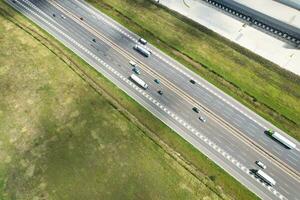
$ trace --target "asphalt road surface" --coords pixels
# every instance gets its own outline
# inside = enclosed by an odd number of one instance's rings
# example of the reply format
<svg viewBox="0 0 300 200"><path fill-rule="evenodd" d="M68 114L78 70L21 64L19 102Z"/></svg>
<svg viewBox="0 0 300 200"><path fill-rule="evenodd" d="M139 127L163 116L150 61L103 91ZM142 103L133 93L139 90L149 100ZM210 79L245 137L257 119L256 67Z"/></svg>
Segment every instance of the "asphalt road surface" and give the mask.
<svg viewBox="0 0 300 200"><path fill-rule="evenodd" d="M29 18L60 41L143 106L175 131L186 140L260 197L264 199L299 199L300 193L300 156L299 149L289 150L267 136L264 131L269 128L273 129L283 134L300 146L298 142L288 136L268 122L210 84L148 43L146 46L152 53L148 59L133 49L134 45L138 43L139 37L87 4L83 1L63 0L52 1L40 0L6 0L9 4ZM250 169L259 169L255 164L255 160L259 160L267 165L266 173L273 177L277 182L274 187L269 186L255 176ZM128 78L133 72L132 67L129 63L130 59L137 63L141 72L139 76L150 86L145 91ZM200 115L206 118L206 123L199 120ZM199 108L199 113L192 111L193 106ZM155 83L153 79L160 79L160 84ZM163 95L158 94L158 90L163 91ZM197 83L192 84L191 79Z"/></svg>

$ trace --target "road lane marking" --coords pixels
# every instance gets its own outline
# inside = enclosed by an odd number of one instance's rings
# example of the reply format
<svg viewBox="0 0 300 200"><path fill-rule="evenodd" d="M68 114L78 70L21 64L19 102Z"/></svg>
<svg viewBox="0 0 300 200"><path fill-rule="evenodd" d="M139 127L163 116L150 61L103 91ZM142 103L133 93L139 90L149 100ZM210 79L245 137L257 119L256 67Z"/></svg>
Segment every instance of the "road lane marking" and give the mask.
<svg viewBox="0 0 300 200"><path fill-rule="evenodd" d="M256 151L264 154L263 156L267 158L266 155L273 159L273 160L277 162L277 165L281 165L280 166L285 168L285 171L289 170L289 172L293 172L297 175L299 174L295 172L293 170L289 168L290 166L280 162L280 159L279 159L275 156L263 148L259 145L255 143L249 138L245 135L243 134L239 134L240 131L233 126L229 125L228 124L228 123L217 115L216 115L207 108L205 108L208 115L217 122L224 128L231 132L232 133L241 140L243 141L251 147L254 146L254 147ZM84 25L86 30L89 31L89 30L96 33L96 35L101 36L106 42L108 41L110 46L112 45L118 48L120 50L114 49L117 51L121 54L126 57L131 56L134 60L138 60L136 58L123 49L117 45L106 36L102 33L100 33L91 26L85 22L80 21L78 24L82 26ZM160 78L167 80L165 81L170 85L166 85L166 87L173 88L177 92L173 91L176 93L184 99L192 104L195 102L198 104L198 101L197 101L190 96L184 93L166 79L163 77ZM155 72L150 68L143 63L144 62L139 61L142 65L143 66L147 68L147 70L151 69L150 72L160 76L160 75ZM52 2L56 5L54 5L51 3L54 7L58 8L55 6L61 7L57 9L67 10L64 8L60 8L62 7L60 4ZM69 11L64 11L69 13L66 13L72 15L73 15L75 20L79 21L77 16ZM199 105L203 107L205 106L201 105Z"/></svg>
<svg viewBox="0 0 300 200"><path fill-rule="evenodd" d="M224 102L232 107L236 110L238 111L265 129L269 129L260 123L258 122L250 116L248 115L243 111L238 108L232 104L226 99L222 97L212 90L196 80L195 80L198 84L199 85L208 91L213 94ZM190 79L194 79L193 77L181 69L176 66L175 66L170 62L148 47L145 47L149 50L156 56L162 60L166 63L170 65L178 71L183 74ZM106 19L100 15L100 17L102 20L117 30L124 35L131 39L133 42L138 43L138 40L133 38L134 37L128 36L130 35L126 33L120 28L114 24L108 21L108 19ZM98 17L99 15L97 12L93 12L96 13Z"/></svg>
<svg viewBox="0 0 300 200"><path fill-rule="evenodd" d="M100 58L96 56L87 49L81 45L76 41L72 38L56 27L48 21L43 18L33 11L22 4L20 4L24 9L28 11L41 20L49 26L65 37L66 39L70 41L78 47L85 51L85 52L96 60L101 60ZM130 81L127 80L129 79L125 79L128 81L123 81L127 83L133 88L149 100L151 101L153 98L146 93L143 95L143 93L138 90L138 87ZM124 76L117 71L113 71L111 67L103 61L102 60L101 64L110 71L114 74L118 76L121 80L124 80ZM198 137L204 141L204 142L210 146L216 147L212 149L217 149L216 145L212 142L209 139L198 132L196 132L196 135L201 135ZM172 112L165 107L163 107L163 109L167 114L171 115ZM242 165L238 162L237 162L236 166L238 166L241 170L243 166L243 170L246 167ZM185 121L178 117L178 122L182 123ZM230 155L224 151L223 151L222 155L227 156L225 155ZM276 191L276 195L277 197L280 193L275 190L273 191ZM23 0L23 2L27 2L27 0ZM175 117L170 116L174 119ZM16 1L19 3L19 1L17 0ZM227 157L224 158L228 159ZM229 160L232 161L232 159Z"/></svg>
<svg viewBox="0 0 300 200"><path fill-rule="evenodd" d="M236 110L263 128L267 130L268 128L243 111L236 106L231 103L220 95L202 83L201 83L197 80L194 79L192 75L188 74L192 72L188 71L189 73L185 72L183 69L187 70L187 68L178 62L174 62L173 60L169 60L168 56L161 52L160 53L165 56L168 60L162 57L160 54L146 46L145 48L149 50L156 56L160 59L174 68L178 71L183 74L190 79L192 79L196 81L200 86L208 91L220 99L228 105ZM86 9L94 13L94 16L98 18L98 17L107 24L109 25L118 31L131 40L135 43L139 43L137 42L139 41L130 35L133 35L136 37L136 35L129 31L124 27L123 27L116 23L111 23L115 21L114 20L104 17L100 12L88 7L88 6L81 2L77 2L80 4ZM296 148L297 151L300 152L300 149ZM202 82L206 82L205 80L201 80ZM175 66L176 64L180 66L180 67ZM198 78L198 75L194 76ZM126 30L127 32L123 31Z"/></svg>

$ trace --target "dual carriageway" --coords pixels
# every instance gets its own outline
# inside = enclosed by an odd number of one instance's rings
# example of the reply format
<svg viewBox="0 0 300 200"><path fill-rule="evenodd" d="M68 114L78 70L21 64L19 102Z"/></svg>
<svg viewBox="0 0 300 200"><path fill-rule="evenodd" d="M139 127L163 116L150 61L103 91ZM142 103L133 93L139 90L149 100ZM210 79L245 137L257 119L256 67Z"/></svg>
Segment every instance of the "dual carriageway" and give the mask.
<svg viewBox="0 0 300 200"><path fill-rule="evenodd" d="M283 134L280 130L207 82L148 43L145 48L152 52L149 58L143 56L132 48L138 43L139 37L114 21L96 10L83 1L76 1L60 0L56 1L36 0L6 0L9 4L32 20L55 37L119 87L185 139L251 190L263 199L299 199L300 158L299 149L288 150L269 137L265 132L269 127ZM259 168L254 164L257 159L268 165L267 173L276 179L277 184L273 187L262 182L251 170ZM143 90L129 79L132 73L132 68L128 61L135 61L142 73L138 76L149 85L147 90ZM200 115L192 111L193 106L199 108L200 114L208 120L204 123L199 120ZM298 142L285 135L299 147ZM156 79L160 80L160 84L154 83ZM163 91L163 95L158 94L158 91Z"/></svg>

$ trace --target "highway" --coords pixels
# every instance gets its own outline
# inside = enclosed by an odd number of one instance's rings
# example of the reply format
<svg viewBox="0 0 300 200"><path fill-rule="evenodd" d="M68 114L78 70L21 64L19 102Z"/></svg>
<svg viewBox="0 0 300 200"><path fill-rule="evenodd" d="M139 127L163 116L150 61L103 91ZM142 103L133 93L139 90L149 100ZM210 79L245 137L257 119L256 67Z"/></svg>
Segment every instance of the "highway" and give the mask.
<svg viewBox="0 0 300 200"><path fill-rule="evenodd" d="M147 59L133 49L139 37L82 1L72 1L62 0L58 1L34 0L6 0L11 5L25 15L60 41L143 106L175 131L200 151L206 155L243 184L263 199L299 199L299 188L300 158L299 149L289 150L267 136L264 131L269 128L273 129L283 134L284 133L259 116L248 109L160 51L151 45L147 45L153 54ZM278 182L274 187L268 186L260 181L251 173L250 169L259 169L255 164L256 159L264 162L268 167L266 172ZM133 60L138 64L141 71L140 77L150 86L147 90L141 89L128 78L133 72L128 60ZM201 115L208 119L205 123L198 120ZM196 113L191 109L195 106L199 108L200 114ZM160 79L160 84L155 83L153 79ZM163 90L163 95L158 94L157 90ZM196 84L189 83L191 79L195 80ZM298 142L291 138L295 142L300 147Z"/></svg>

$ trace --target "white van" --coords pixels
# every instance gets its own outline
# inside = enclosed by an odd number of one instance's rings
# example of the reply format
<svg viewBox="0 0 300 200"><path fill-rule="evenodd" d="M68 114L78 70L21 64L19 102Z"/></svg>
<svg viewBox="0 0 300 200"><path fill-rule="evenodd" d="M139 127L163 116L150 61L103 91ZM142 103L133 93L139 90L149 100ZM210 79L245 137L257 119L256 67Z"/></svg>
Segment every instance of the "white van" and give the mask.
<svg viewBox="0 0 300 200"><path fill-rule="evenodd" d="M266 165L260 161L255 161L255 164L259 166L260 168L265 169L266 169Z"/></svg>
<svg viewBox="0 0 300 200"><path fill-rule="evenodd" d="M131 66L136 67L136 63L134 61L130 60L129 63Z"/></svg>
<svg viewBox="0 0 300 200"><path fill-rule="evenodd" d="M147 41L145 39L141 38L138 40L141 44L146 45L147 43Z"/></svg>

